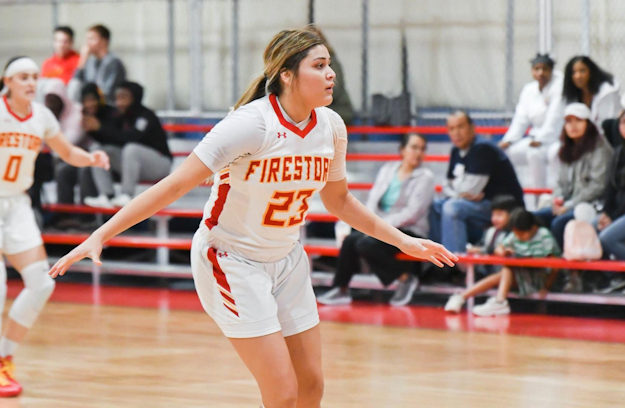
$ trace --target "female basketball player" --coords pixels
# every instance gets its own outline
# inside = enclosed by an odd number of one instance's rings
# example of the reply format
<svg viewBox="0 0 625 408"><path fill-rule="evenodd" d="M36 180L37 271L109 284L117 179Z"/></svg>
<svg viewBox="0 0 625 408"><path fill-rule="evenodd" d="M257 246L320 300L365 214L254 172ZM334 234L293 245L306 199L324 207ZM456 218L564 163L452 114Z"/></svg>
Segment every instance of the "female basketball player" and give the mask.
<svg viewBox="0 0 625 408"><path fill-rule="evenodd" d="M6 269L2 256L3 252L14 268L20 272L25 286L11 307L4 334L0 339L0 397L11 397L19 394L22 388L14 378L12 357L17 347L35 321L54 289L55 281L48 276L49 264L29 198L25 193L33 182L35 160L44 142L66 162L76 167L95 166L108 168L109 163L108 156L102 152L89 153L70 144L63 135L56 119L49 109L33 101L35 94L39 69L35 62L25 57L18 57L9 61L5 68L0 85L2 97L0 106L0 316L4 305L6 294Z"/></svg>
<svg viewBox="0 0 625 408"><path fill-rule="evenodd" d="M325 107L331 103L335 74L331 68L328 51L313 29L280 31L272 40L264 52L264 74L255 80L237 104L236 109L215 127L175 172L136 198L80 245L54 265L49 274L54 277L65 272L72 263L89 256L98 265L103 243L175 201L214 173L215 183L204 213L204 219L193 239L191 264L198 294L204 308L228 338L258 383L265 407L319 407L323 391L319 321L306 255L298 241L299 229L305 218L310 197L318 190L327 209L347 223L366 234L396 246L406 253L432 262L439 266L452 265L457 258L439 244L407 236L379 219L349 193L345 177L346 129L340 117Z"/></svg>

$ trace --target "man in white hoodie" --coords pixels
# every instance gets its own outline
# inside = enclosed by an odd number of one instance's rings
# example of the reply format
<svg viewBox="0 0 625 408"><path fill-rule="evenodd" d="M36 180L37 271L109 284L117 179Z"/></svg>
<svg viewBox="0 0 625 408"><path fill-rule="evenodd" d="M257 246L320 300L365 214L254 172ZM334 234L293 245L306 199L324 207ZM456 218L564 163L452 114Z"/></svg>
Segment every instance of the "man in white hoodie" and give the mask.
<svg viewBox="0 0 625 408"><path fill-rule="evenodd" d="M560 111L560 106L562 98L563 74L554 70L555 61L548 55L537 54L535 58L531 60L533 81L525 85L521 93L512 122L500 145L506 152L518 173L519 166L527 166L527 177L521 177L521 181L527 188L540 188L553 187L558 171L558 159L549 155L550 146L557 142L563 125L563 117Z"/></svg>

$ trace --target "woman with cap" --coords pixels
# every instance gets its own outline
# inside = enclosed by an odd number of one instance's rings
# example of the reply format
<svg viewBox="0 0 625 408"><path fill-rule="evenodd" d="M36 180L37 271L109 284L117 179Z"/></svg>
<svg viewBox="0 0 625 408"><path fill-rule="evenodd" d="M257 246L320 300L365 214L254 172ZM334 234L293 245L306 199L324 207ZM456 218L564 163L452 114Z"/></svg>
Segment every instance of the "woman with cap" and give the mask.
<svg viewBox="0 0 625 408"><path fill-rule="evenodd" d="M526 187L537 188L553 187L555 183L555 175L549 184L545 174L556 174L558 169L556 160L548 160L548 151L550 146L557 141L562 124L562 118L559 109L562 97L563 74L554 70L555 61L547 54L538 54L531 61L531 69L534 80L524 86L519 99L512 122L500 145L506 152L515 167L522 166L527 166L527 178L523 180Z"/></svg>
<svg viewBox="0 0 625 408"><path fill-rule="evenodd" d="M18 346L34 323L54 289L54 281L48 275L49 266L45 249L31 206L30 200L25 192L33 182L34 164L44 142L63 160L77 167L95 166L105 168L109 166L108 156L101 151L89 153L69 143L61 131L58 121L49 109L34 101L39 69L36 63L28 57L14 58L6 65L0 85L1 98L0 107L0 260L4 255L23 278L25 287L15 300L8 314L9 318L0 341L0 397L12 397L21 393L22 388L15 378L12 358ZM6 268L4 262L0 261L0 313L6 297Z"/></svg>
<svg viewBox="0 0 625 408"><path fill-rule="evenodd" d="M535 213L545 224L550 227L559 245L563 247L564 230L567 223L574 218L573 211L576 205L580 203L597 203L603 198L606 174L614 150L599 132L595 125L591 120L591 111L584 103L572 103L565 108L565 122L561 137L561 145L558 155L562 163L559 173L558 181L553 193L553 200L551 208L544 208Z"/></svg>

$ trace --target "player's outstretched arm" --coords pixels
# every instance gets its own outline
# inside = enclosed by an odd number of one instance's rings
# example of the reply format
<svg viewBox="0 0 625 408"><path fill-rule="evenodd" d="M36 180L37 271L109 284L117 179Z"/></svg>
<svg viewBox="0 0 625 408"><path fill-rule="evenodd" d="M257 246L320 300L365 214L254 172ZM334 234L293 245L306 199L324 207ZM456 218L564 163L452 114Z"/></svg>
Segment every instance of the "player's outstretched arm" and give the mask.
<svg viewBox="0 0 625 408"><path fill-rule="evenodd" d="M340 181L328 182L319 194L327 210L334 215L354 228L370 236L394 246L410 256L429 261L441 268L444 264L451 266L459 259L442 245L429 240L411 237L385 222L362 204L349 192L346 179Z"/></svg>
<svg viewBox="0 0 625 408"><path fill-rule="evenodd" d="M212 173L195 154L192 154L170 175L136 197L109 220L98 229L92 233L90 237L56 263L48 273L53 277L63 275L72 264L86 258L91 258L95 263L100 264L99 257L104 243L115 236L136 224L148 218L160 210L166 207L210 177Z"/></svg>
<svg viewBox="0 0 625 408"><path fill-rule="evenodd" d="M53 151L57 153L62 160L71 165L77 167L88 167L90 166L103 168L108 170L110 166L108 155L103 151L88 152L78 147L71 144L61 132L56 137L46 139L46 143Z"/></svg>

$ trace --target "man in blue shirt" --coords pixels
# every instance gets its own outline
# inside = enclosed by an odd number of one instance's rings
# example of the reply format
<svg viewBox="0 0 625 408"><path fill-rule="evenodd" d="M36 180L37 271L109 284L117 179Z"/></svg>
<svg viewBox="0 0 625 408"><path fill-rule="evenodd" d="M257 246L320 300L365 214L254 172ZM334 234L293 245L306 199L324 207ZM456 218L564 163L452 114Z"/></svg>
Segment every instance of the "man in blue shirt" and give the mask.
<svg viewBox="0 0 625 408"><path fill-rule="evenodd" d="M478 237L490 222L490 200L497 195L513 195L522 206L523 200L523 193L511 163L502 150L491 142L476 136L473 121L466 112L458 111L449 116L447 120L448 131L453 146L446 181L443 191L444 198L435 200L430 211L430 238L439 242L455 253L465 253L469 235Z"/></svg>

